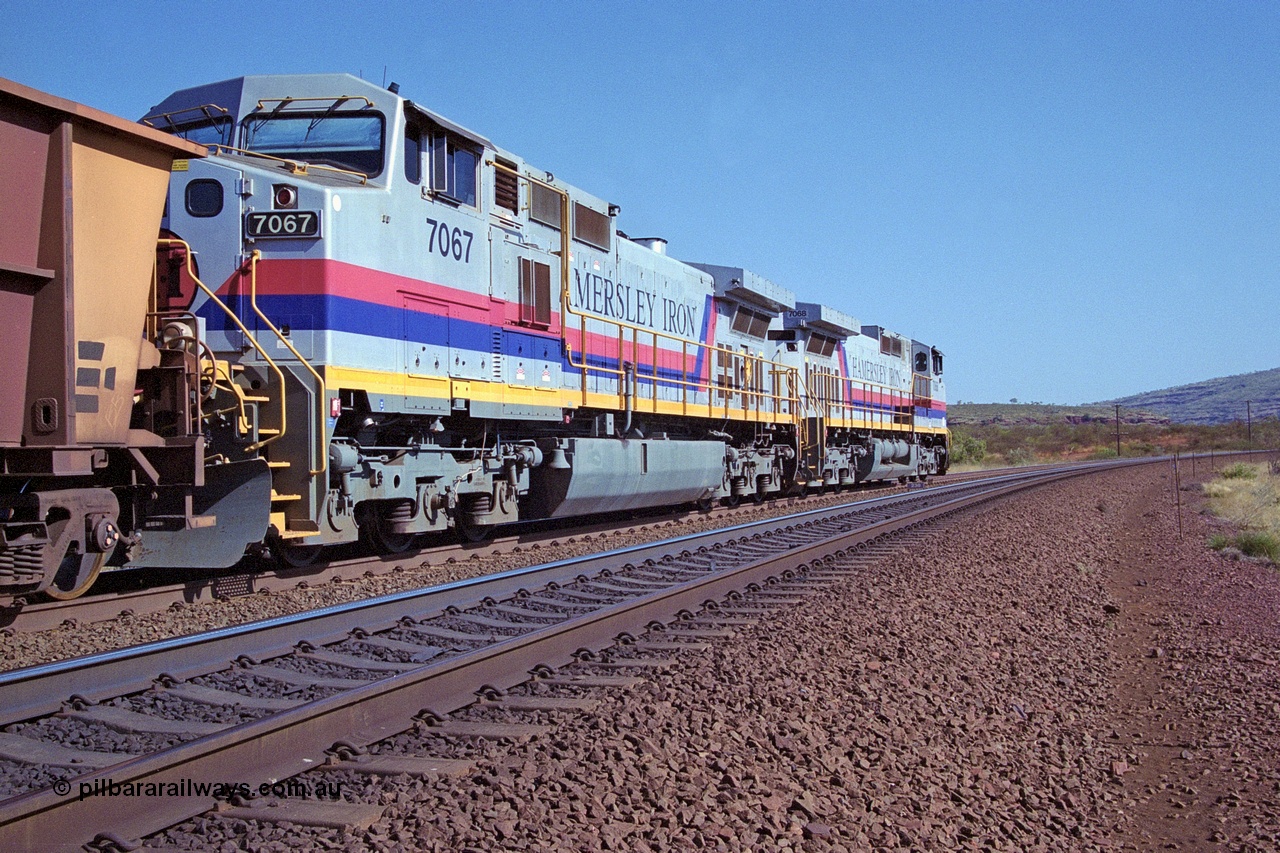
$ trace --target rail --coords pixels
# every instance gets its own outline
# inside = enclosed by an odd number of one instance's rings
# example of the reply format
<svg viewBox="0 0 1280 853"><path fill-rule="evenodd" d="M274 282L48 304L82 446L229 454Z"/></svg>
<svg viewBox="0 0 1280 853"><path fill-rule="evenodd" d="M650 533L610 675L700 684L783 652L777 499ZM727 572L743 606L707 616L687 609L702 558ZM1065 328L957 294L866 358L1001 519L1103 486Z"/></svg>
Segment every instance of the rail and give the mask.
<svg viewBox="0 0 1280 853"><path fill-rule="evenodd" d="M512 524L481 544L452 542L427 547L415 555L401 554L394 560L379 556L335 557L305 568L287 567L258 570L248 567L185 575L179 580L161 571L108 573L86 594L70 601L32 602L21 599L8 607L0 607L0 628L22 633L53 629L70 620L83 624L113 620L126 610L136 616L217 599L228 599L290 589L301 582L311 586L398 571L404 559L416 559L432 566L471 558L538 550L545 545L554 545L569 535L594 535L606 538L623 531L645 530L694 517L719 522L740 510L726 506L715 506L708 511L679 506L639 517L629 511L612 520L584 519L585 525L569 525L567 519L555 525L539 520ZM996 472L948 473L946 485L993 476ZM797 512L804 497L781 497L775 506ZM866 486L877 493L906 491L909 487L885 483ZM847 503L861 498L856 495L832 496L828 503ZM929 487L943 484L935 479Z"/></svg>

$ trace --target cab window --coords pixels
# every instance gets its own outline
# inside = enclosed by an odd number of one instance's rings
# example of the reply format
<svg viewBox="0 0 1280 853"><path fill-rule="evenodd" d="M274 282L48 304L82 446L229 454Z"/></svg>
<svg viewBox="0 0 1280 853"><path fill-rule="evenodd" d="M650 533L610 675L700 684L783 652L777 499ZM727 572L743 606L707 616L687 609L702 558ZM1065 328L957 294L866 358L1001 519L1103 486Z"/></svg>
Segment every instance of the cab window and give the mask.
<svg viewBox="0 0 1280 853"><path fill-rule="evenodd" d="M431 166L432 170L431 189L437 194L472 207L477 206L477 172L480 158L478 152L453 135L441 132L431 135Z"/></svg>
<svg viewBox="0 0 1280 853"><path fill-rule="evenodd" d="M358 114L331 113L270 115L250 118L245 127L244 147L249 150L288 160L295 160L353 171L369 176L380 174L383 168L383 117L379 114L363 112Z"/></svg>
<svg viewBox="0 0 1280 853"><path fill-rule="evenodd" d="M834 352L836 345L836 340L830 337L814 333L809 338L806 348L809 353L824 357L828 357Z"/></svg>
<svg viewBox="0 0 1280 853"><path fill-rule="evenodd" d="M406 179L413 184L420 184L422 175L421 154L421 130L415 125L406 125L406 130L404 150L404 166Z"/></svg>

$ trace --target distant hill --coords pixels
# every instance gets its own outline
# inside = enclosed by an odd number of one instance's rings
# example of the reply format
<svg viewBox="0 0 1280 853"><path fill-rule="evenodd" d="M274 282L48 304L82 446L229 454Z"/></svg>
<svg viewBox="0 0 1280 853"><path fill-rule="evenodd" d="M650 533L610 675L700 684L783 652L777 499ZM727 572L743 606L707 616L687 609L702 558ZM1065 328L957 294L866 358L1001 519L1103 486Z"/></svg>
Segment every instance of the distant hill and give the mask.
<svg viewBox="0 0 1280 853"><path fill-rule="evenodd" d="M1106 423L1114 423L1115 411L1114 405L1096 404L1085 406L1064 406L1035 403L953 403L948 405L948 421L951 425L974 426L996 425L1001 426ZM1169 423L1169 418L1149 411L1143 411L1122 405L1121 416L1124 423Z"/></svg>
<svg viewBox="0 0 1280 853"><path fill-rule="evenodd" d="M1246 401L1251 401L1251 410L1254 421L1268 416L1280 416L1280 368L1219 378L1157 391L1148 392L1093 405L1119 405L1123 408L1134 407L1163 415L1177 423L1200 424L1216 424L1246 420Z"/></svg>

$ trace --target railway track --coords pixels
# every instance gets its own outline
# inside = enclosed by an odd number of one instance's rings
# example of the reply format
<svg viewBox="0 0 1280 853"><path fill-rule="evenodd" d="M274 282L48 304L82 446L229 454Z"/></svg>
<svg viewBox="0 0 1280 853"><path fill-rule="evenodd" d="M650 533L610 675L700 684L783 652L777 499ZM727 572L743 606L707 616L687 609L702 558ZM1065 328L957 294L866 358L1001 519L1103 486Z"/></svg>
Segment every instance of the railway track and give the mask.
<svg viewBox="0 0 1280 853"><path fill-rule="evenodd" d="M517 736L529 728L449 718L477 701L502 708L572 708L574 699L547 690L624 684L627 675L662 663L662 656L715 638L771 606L792 603L843 573L842 558L877 539L1039 484L1140 460L1017 474L908 492L574 560L569 560L0 675L0 755L8 798L0 803L0 846L7 850L49 849L51 838L67 849L118 846L231 801L254 816L251 796L318 768L388 773L458 772L448 755L361 756L370 745L417 726L439 733ZM313 803L305 816L295 808L273 813L276 819L354 821L348 803Z"/></svg>
<svg viewBox="0 0 1280 853"><path fill-rule="evenodd" d="M608 535L624 531L656 530L692 517L728 521L749 507L715 507L710 512L677 511L633 515L586 524L564 524L550 529L545 522L514 525L511 532L482 543L449 543L410 552L385 556L351 555L336 551L333 560L313 566L272 568L262 571L243 569L206 574L181 572L182 581L157 581L158 572L120 572L104 575L97 589L70 601L19 601L12 606L0 608L0 629L26 633L54 629L71 620L81 624L111 620L124 614L139 615L224 598L279 591L303 585L311 586L392 572L408 567L419 567L513 552L516 548L529 551L573 537ZM900 493L907 487L897 486L829 495L832 500L846 503L877 494ZM966 482L1009 473L1008 469L949 475L930 484ZM801 509L814 499L781 498L770 503L781 513Z"/></svg>

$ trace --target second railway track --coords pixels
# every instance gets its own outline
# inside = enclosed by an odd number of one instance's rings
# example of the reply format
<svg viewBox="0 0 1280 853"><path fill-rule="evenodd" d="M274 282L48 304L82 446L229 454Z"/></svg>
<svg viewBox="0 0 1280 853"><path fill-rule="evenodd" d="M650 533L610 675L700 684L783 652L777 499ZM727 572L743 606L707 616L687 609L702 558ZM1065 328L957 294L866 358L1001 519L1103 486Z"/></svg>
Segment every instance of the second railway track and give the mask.
<svg viewBox="0 0 1280 853"><path fill-rule="evenodd" d="M675 626L677 636L714 636L717 625L731 624L740 605L719 605L726 597L768 588L773 599L795 595L794 579L820 576L823 561L878 538L1028 487L1109 466L1083 466L1069 470L1023 473L885 497L491 576L18 671L0 675L0 762L6 766L10 798L0 804L0 845L9 850L49 849L50 838L76 850L105 834L115 839L137 839L218 805L219 797L190 789L191 780L236 780L253 790L316 768L336 752L347 754L406 730L424 717L436 723L485 695L496 697L531 677L594 655L651 627ZM162 796L79 796L113 787L167 792Z"/></svg>

